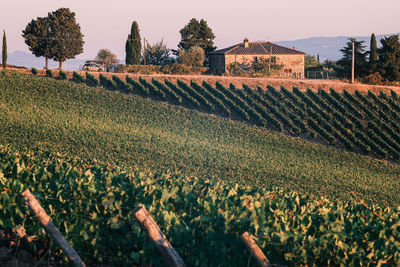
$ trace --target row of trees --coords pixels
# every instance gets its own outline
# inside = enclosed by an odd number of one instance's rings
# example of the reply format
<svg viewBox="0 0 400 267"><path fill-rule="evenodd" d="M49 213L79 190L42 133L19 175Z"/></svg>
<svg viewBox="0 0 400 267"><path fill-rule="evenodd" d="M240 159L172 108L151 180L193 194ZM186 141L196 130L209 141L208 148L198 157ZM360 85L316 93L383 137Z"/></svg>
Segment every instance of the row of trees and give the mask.
<svg viewBox="0 0 400 267"><path fill-rule="evenodd" d="M395 35L383 38L380 40L381 46L379 49L377 46L376 36L372 33L370 41L370 50L366 51L366 47L363 41L358 41L351 37L344 48L340 50L344 56L337 63L342 69L345 75L343 76L349 76L351 73L352 49L352 43L354 43L355 61L355 73L356 77L361 78L371 75L375 76L379 76L388 81L400 81L400 46L399 35Z"/></svg>
<svg viewBox="0 0 400 267"><path fill-rule="evenodd" d="M372 33L370 41L370 49L366 51L366 46L364 41L359 41L354 38L349 38L345 46L340 50L342 54L342 58L337 61L327 60L321 64L318 59L313 56L307 55L305 58L305 63L306 67L319 67L325 70L334 72L337 76L345 78L350 78L352 69L352 46L354 42L355 66L355 77L361 80L365 80L372 83L378 83L386 81L400 81L400 46L399 35L394 35L380 39L381 46L379 49L375 35Z"/></svg>
<svg viewBox="0 0 400 267"><path fill-rule="evenodd" d="M169 50L163 40L159 41L152 45L145 41L143 56L141 52L142 49L140 33L138 25L136 21L132 22L131 31L127 39L125 48L126 52L126 56L125 60L127 65L141 64L157 65L161 65L161 66L174 63L178 60L178 62L188 66L198 66L207 65L208 63L207 53L216 49L213 42L215 36L205 20L199 20L192 18L186 26L180 30L181 40L178 45L178 50ZM171 55L175 55L177 57L172 57Z"/></svg>
<svg viewBox="0 0 400 267"><path fill-rule="evenodd" d="M70 11L68 8L61 8L53 12L48 13L48 17L39 17L31 21L22 32L26 43L34 55L38 57L42 56L45 57L46 69L48 68L48 60L52 59L59 62L59 68L62 69L62 64L66 59L75 58L75 56L83 52L83 48L84 42L80 27L75 18L75 13Z"/></svg>

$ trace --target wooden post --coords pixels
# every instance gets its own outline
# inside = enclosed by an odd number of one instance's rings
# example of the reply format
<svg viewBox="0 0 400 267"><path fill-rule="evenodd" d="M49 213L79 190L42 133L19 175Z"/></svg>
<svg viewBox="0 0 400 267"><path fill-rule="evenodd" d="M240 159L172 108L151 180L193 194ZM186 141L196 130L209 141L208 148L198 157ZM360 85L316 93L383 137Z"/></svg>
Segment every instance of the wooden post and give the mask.
<svg viewBox="0 0 400 267"><path fill-rule="evenodd" d="M39 220L42 225L46 231L60 248L61 248L63 252L73 266L86 266L80 257L63 236L56 227L51 220L32 193L27 189L20 195L22 195L26 204Z"/></svg>
<svg viewBox="0 0 400 267"><path fill-rule="evenodd" d="M180 267L184 267L186 266L184 262L166 239L165 235L162 232L145 207L139 207L134 213L135 217L139 222L147 231L148 235L155 245L158 250L164 258L169 266Z"/></svg>
<svg viewBox="0 0 400 267"><path fill-rule="evenodd" d="M268 260L267 258L248 232L244 232L241 236L241 240L243 241L246 246L250 251L253 256L261 267L272 267L272 266Z"/></svg>

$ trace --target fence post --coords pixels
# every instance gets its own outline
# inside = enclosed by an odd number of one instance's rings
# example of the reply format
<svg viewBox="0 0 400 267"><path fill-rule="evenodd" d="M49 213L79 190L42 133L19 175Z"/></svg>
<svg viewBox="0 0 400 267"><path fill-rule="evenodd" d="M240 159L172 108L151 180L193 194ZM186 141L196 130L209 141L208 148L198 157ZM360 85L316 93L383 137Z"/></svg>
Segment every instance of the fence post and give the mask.
<svg viewBox="0 0 400 267"><path fill-rule="evenodd" d="M62 250L65 255L73 266L79 267L86 266L80 257L64 237L53 223L50 218L34 196L28 188L20 194L22 195L26 204L39 220L45 230Z"/></svg>
<svg viewBox="0 0 400 267"><path fill-rule="evenodd" d="M267 258L248 232L244 232L241 236L241 240L243 241L246 246L250 251L253 256L261 267L272 267L272 266Z"/></svg>
<svg viewBox="0 0 400 267"><path fill-rule="evenodd" d="M166 240L166 236L162 232L145 207L139 207L134 213L135 217L139 222L147 231L149 237L155 245L158 250L164 258L169 266L178 267L184 267L186 266L184 262L174 249L170 243Z"/></svg>

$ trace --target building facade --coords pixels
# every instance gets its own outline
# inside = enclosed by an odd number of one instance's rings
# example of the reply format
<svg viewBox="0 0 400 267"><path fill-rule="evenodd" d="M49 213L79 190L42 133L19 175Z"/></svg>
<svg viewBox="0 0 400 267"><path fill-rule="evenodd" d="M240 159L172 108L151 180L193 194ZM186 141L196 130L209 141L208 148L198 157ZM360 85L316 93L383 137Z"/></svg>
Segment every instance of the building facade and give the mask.
<svg viewBox="0 0 400 267"><path fill-rule="evenodd" d="M271 62L275 65L283 65L280 71L282 76L297 78L304 78L304 59L305 53L292 49L268 42L249 42L247 38L242 43L226 48L214 51L208 54L209 58L210 73L218 75L229 72L229 66L233 63L250 66L254 62L264 60Z"/></svg>

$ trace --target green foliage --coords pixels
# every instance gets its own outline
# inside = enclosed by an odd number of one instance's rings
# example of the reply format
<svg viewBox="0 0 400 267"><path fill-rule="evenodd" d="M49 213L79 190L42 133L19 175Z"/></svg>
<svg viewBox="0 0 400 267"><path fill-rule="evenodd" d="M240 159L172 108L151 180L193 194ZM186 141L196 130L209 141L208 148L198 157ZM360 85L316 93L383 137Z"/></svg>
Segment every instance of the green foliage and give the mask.
<svg viewBox="0 0 400 267"><path fill-rule="evenodd" d="M372 33L371 36L370 42L369 61L369 73L373 73L376 71L378 60L379 60L378 51L376 38L374 33Z"/></svg>
<svg viewBox="0 0 400 267"><path fill-rule="evenodd" d="M108 49L100 49L97 54L95 60L99 61L107 70L108 72L112 65L113 65L119 62L117 56Z"/></svg>
<svg viewBox="0 0 400 267"><path fill-rule="evenodd" d="M155 44L151 45L147 42L145 46L144 53L144 59L141 61L146 62L146 66L148 64L152 65L161 66L168 64L169 64L174 60L169 57L170 49L168 49L166 44L165 44L162 39L161 41L155 43Z"/></svg>
<svg viewBox="0 0 400 267"><path fill-rule="evenodd" d="M115 75L114 76L113 74L112 79L115 83L119 89L120 91L125 92L130 92L131 90L129 84L128 84L119 77Z"/></svg>
<svg viewBox="0 0 400 267"><path fill-rule="evenodd" d="M101 85L105 88L111 90L116 90L118 87L114 81L108 78L102 74L99 74L100 85Z"/></svg>
<svg viewBox="0 0 400 267"><path fill-rule="evenodd" d="M53 76L53 72L51 71L53 70L47 69L45 73L46 73L46 77L52 78Z"/></svg>
<svg viewBox="0 0 400 267"><path fill-rule="evenodd" d="M138 82L131 78L132 77L126 76L126 82L132 85L134 90L140 94L138 95L141 95L145 97L149 95L149 91Z"/></svg>
<svg viewBox="0 0 400 267"><path fill-rule="evenodd" d="M85 78L83 76L78 73L74 71L73 74L73 80L78 83L83 83L85 82Z"/></svg>
<svg viewBox="0 0 400 267"><path fill-rule="evenodd" d="M22 32L22 37L24 37L25 41L29 48L35 56L40 57L42 56L46 58L46 69L48 69L48 59L53 57L53 38L50 26L50 21L48 17L39 17L35 20L33 19L25 28Z"/></svg>
<svg viewBox="0 0 400 267"><path fill-rule="evenodd" d="M3 31L2 48L2 63L3 69L6 69L7 67L7 44L5 30Z"/></svg>
<svg viewBox="0 0 400 267"><path fill-rule="evenodd" d="M59 72L59 78L62 80L67 80L67 73L61 70Z"/></svg>
<svg viewBox="0 0 400 267"><path fill-rule="evenodd" d="M216 117L222 114L216 104L215 116L210 116L180 107L172 106L139 97L90 88L85 85L52 79L45 79L31 75L7 74L0 77L0 132L0 143L11 144L21 150L38 148L66 153L75 156L96 158L123 166L155 169L160 171L179 170L185 175L210 178L221 177L225 180L261 186L277 186L302 192L326 195L333 199L349 200L349 190L353 190L366 200L372 200L387 205L398 205L400 193L398 188L400 169L396 164L376 160L358 154L345 152L338 148L349 149L345 140L349 141L353 151L376 157L384 157L397 162L394 151L398 152L400 126L396 117L398 97L378 95L379 99L355 93L354 97L373 113L376 119L372 117L354 102L346 97L362 114L362 118L357 118L343 101L324 92L344 109L339 109L321 93L314 93L319 97L311 102L301 94L284 89L253 90L234 88L226 88L252 108L267 122L266 127L284 132L280 134L260 127L255 127L256 119L248 108L250 120L243 120L228 103L239 105L214 86L206 83L201 86L230 109L234 122ZM198 109L201 104L174 83L165 81L165 85L181 97L183 107ZM287 136L301 132L301 136L309 139L314 137L316 142L327 145L330 141L311 127L314 123L334 138L336 149L311 143L304 140ZM373 123L369 128L368 121L372 121L382 133L377 133ZM133 94L141 94L133 85ZM332 109L329 113L324 104ZM309 125L308 118L315 122ZM386 146L392 147L392 152Z"/></svg>
<svg viewBox="0 0 400 267"><path fill-rule="evenodd" d="M75 56L82 53L84 44L83 37L80 26L76 21L74 12L71 12L69 8L62 8L50 13L48 18L50 27L51 37L52 42L51 43L51 52L52 58L60 63L60 69L62 69L62 63L67 59L75 58Z"/></svg>
<svg viewBox="0 0 400 267"><path fill-rule="evenodd" d="M216 49L213 42L215 36L212 31L212 30L204 19L199 20L192 18L187 25L184 26L180 31L181 36L181 40L178 45L178 47L180 50L188 50L193 47L198 46L202 48L206 54Z"/></svg>
<svg viewBox="0 0 400 267"><path fill-rule="evenodd" d="M180 63L186 66L193 67L200 67L203 65L204 59L204 50L200 47L198 46L194 46L189 49L183 50L180 51L178 58L179 63Z"/></svg>
<svg viewBox="0 0 400 267"><path fill-rule="evenodd" d="M134 216L135 208L142 206L146 207L169 241L183 258L188 266L248 266L249 253L238 236L246 230L253 236L271 263L297 266L362 265L369 263L384 262L389 265L398 265L400 261L399 228L400 208L384 208L378 205L371 205L367 208L356 200L348 202L332 201L324 197L281 190L276 188L268 189L240 184L228 184L220 181L186 177L172 173L153 173L141 169L134 171L123 171L119 167L92 160L85 160L41 152L19 153L0 145L0 186L4 189L0 197L0 227L9 231L23 223L28 233L34 233L44 240L45 234L33 216L25 216L28 211L19 193L27 187L33 192L54 223L77 251L85 252L82 256L85 261L106 265L135 265L151 262L165 263L152 244L146 241L146 232L141 229Z"/></svg>
<svg viewBox="0 0 400 267"><path fill-rule="evenodd" d="M354 38L349 38L349 40L346 44L346 46L341 49L342 54L342 58L336 63L343 68L343 73L339 73L344 77L351 77L352 63L352 43L354 43L355 65L354 63L355 69L355 77L363 77L366 72L367 61L365 49L364 41L358 41Z"/></svg>
<svg viewBox="0 0 400 267"><path fill-rule="evenodd" d="M136 21L133 21L131 28L131 31L126 42L125 49L126 53L126 57L125 62L126 60L126 65L133 65L138 64L140 63L141 53L141 39L138 25Z"/></svg>
<svg viewBox="0 0 400 267"><path fill-rule="evenodd" d="M400 46L399 35L392 35L394 36L385 37L381 39L382 46L379 50L379 58L378 69L384 78L390 81L400 81Z"/></svg>
<svg viewBox="0 0 400 267"><path fill-rule="evenodd" d="M90 72L85 72L86 77L86 81L85 79L87 85L92 86L97 86L99 85L99 81L94 75L89 73Z"/></svg>
<svg viewBox="0 0 400 267"><path fill-rule="evenodd" d="M37 73L38 73L36 68L32 68L31 71L31 72L33 75L37 75Z"/></svg>
<svg viewBox="0 0 400 267"><path fill-rule="evenodd" d="M320 67L323 65L319 62L320 61L316 59L315 56L311 55L305 55L304 62L305 66L305 70L306 69L310 67Z"/></svg>

